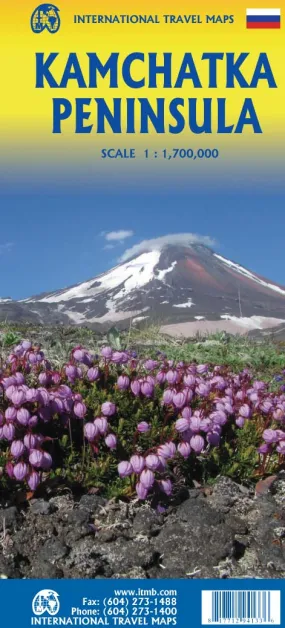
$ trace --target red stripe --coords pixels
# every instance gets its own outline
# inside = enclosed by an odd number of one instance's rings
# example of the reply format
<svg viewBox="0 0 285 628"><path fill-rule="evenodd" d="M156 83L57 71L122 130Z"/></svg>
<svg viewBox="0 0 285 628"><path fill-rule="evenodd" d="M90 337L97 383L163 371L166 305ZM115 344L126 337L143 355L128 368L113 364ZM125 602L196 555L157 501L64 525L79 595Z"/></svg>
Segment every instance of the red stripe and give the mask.
<svg viewBox="0 0 285 628"><path fill-rule="evenodd" d="M247 22L247 28L252 29L280 29L281 25L280 22Z"/></svg>

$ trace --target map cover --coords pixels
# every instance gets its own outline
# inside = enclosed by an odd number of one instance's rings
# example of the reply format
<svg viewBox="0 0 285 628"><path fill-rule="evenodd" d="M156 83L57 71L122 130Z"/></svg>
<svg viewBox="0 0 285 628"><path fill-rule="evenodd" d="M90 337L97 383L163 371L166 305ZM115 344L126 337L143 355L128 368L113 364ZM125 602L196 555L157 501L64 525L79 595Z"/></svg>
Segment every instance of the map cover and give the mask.
<svg viewBox="0 0 285 628"><path fill-rule="evenodd" d="M285 102L283 2L237 2L137 2L106 0L61 0L39 4L34 0L1 3L1 30L0 277L0 590L2 626L74 625L165 626L240 624L282 625L283 580L285 573L285 360L284 177Z"/></svg>

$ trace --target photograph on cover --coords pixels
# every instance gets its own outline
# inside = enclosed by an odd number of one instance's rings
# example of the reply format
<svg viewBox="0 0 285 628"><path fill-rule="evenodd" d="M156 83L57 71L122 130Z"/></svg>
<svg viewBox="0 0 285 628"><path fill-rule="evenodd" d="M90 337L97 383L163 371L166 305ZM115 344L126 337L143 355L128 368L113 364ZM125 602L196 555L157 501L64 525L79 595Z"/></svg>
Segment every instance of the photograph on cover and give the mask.
<svg viewBox="0 0 285 628"><path fill-rule="evenodd" d="M7 3L2 9L2 67L0 183L1 213L0 244L0 539L0 591L13 593L11 581L19 581L19 595L27 595L24 626L60 623L62 612L70 625L89 625L87 620L98 616L91 603L101 582L140 580L141 590L157 587L146 581L216 582L230 590L227 599L213 590L203 597L204 623L245 623L278 624L280 602L274 582L285 576L285 314L284 233L285 45L282 30L282 8L262 0L256 7L240 2L153 3L59 0L55 4L24 0L17 6ZM132 614L133 621L128 624L125 602L102 617L106 625L182 625L176 618L175 585L158 584L166 621L149 621L146 604ZM71 608L58 585L40 581L91 581ZM256 589L267 579L274 584L259 593ZM238 579L247 583L235 594ZM22 613L15 603L14 620Z"/></svg>

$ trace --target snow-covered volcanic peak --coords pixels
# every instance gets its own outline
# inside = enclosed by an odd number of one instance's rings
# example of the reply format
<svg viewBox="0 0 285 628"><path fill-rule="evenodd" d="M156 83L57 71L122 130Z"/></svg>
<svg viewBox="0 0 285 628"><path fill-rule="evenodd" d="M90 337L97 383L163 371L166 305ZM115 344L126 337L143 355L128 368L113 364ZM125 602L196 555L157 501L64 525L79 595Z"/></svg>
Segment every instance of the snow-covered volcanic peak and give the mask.
<svg viewBox="0 0 285 628"><path fill-rule="evenodd" d="M141 245L132 248L121 263L114 268L90 280L71 287L33 297L21 302L21 306L27 312L40 317L41 322L56 322L110 326L115 323L127 327L131 318L136 323L147 320L154 320L166 324L173 324L194 321L228 321L235 317L265 317L285 320L285 288L267 280L214 252L201 241L190 241L187 235L187 241L179 244L175 242L169 244L162 238L154 241L155 247L149 251L149 242L146 250L141 250ZM6 306L3 302L0 311Z"/></svg>
<svg viewBox="0 0 285 628"><path fill-rule="evenodd" d="M89 322L104 322L108 320L119 320L120 317L114 315L120 313L122 318L128 318L149 308L142 307L140 300L149 292L144 288L150 285L155 280L163 282L168 272L172 271L176 262L172 263L169 268L155 270L159 262L161 251L150 251L142 254L135 258L117 266L109 271L89 281L67 289L50 294L26 300L26 303L36 302L41 303L58 304L59 308L66 310L66 314L76 322L76 316L73 311L69 312L66 308L69 308L69 304L74 302L81 306L85 304L94 304L85 306L85 311L78 313L77 322L82 322L85 315L97 305L101 312L103 301L105 312L98 316L95 309L95 316L88 316ZM140 294L139 302L134 305L133 301L137 301ZM72 306L72 310L77 309Z"/></svg>
<svg viewBox="0 0 285 628"><path fill-rule="evenodd" d="M159 250L145 252L134 258L123 263L91 280L69 288L45 295L28 299L23 302L28 303L57 305L58 311L62 311L74 322L80 324L87 320L91 323L102 323L121 320L135 316L149 309L149 307L142 303L149 292L153 282L164 282L166 277L174 268L176 261L166 268L158 268L161 254ZM137 317L137 320L142 320L148 316ZM148 295L150 299L155 297Z"/></svg>
<svg viewBox="0 0 285 628"><path fill-rule="evenodd" d="M246 269L242 266L227 259L217 254L214 254L215 257L220 260L225 264L238 273L239 273L265 287L275 291L280 294L285 295L285 289L271 282L269 282L252 272Z"/></svg>
<svg viewBox="0 0 285 628"><path fill-rule="evenodd" d="M160 251L152 251L141 254L136 258L125 263L119 265L107 272L91 280L61 291L53 293L41 298L39 297L37 301L49 303L58 303L75 299L80 299L86 303L93 300L95 297L111 290L120 289L116 294L117 300L125 296L133 290L138 289L149 283L154 278L154 267L158 264L160 257ZM28 299L26 302L32 301L34 299Z"/></svg>

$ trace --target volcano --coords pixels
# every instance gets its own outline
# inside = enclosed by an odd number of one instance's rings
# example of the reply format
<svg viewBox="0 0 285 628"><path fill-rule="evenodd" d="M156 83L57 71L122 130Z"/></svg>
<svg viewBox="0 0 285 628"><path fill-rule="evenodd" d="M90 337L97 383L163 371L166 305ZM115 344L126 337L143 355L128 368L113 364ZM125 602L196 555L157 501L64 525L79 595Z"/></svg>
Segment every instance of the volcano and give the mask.
<svg viewBox="0 0 285 628"><path fill-rule="evenodd" d="M128 328L131 322L137 325L147 322L156 322L168 328L193 323L199 329L213 321L218 328L226 328L229 322L237 322L240 328L250 329L274 326L285 320L285 287L277 284L216 253L205 245L198 243L186 245L167 245L142 252L108 271L88 281L50 293L46 293L17 302L6 299L0 300L0 317L25 320L47 324L61 323L65 324L86 325L104 331L115 324L120 328Z"/></svg>

